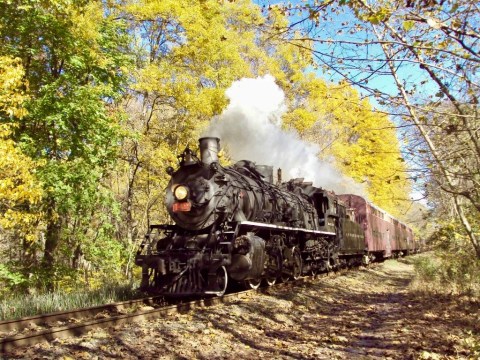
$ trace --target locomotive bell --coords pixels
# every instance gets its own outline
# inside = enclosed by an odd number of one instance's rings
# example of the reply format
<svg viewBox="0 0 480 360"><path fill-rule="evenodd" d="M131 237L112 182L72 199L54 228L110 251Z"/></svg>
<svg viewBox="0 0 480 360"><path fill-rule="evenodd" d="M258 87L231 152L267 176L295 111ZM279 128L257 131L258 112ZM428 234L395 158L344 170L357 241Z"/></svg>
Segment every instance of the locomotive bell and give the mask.
<svg viewBox="0 0 480 360"><path fill-rule="evenodd" d="M216 137L204 137L199 139L199 144L202 164L209 165L213 163L218 163L218 153L220 149L220 139Z"/></svg>

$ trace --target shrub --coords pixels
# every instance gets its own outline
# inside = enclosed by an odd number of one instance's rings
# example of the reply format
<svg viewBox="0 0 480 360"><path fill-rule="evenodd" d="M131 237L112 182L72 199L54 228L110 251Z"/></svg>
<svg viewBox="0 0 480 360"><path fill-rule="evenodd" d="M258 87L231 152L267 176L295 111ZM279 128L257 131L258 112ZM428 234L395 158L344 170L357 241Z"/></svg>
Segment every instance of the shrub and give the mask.
<svg viewBox="0 0 480 360"><path fill-rule="evenodd" d="M455 294L476 295L480 295L480 259L477 258L471 244L463 233L461 227L453 221L444 225L432 234L428 242L435 250L420 257L414 263L417 276L414 284L417 289L438 292Z"/></svg>

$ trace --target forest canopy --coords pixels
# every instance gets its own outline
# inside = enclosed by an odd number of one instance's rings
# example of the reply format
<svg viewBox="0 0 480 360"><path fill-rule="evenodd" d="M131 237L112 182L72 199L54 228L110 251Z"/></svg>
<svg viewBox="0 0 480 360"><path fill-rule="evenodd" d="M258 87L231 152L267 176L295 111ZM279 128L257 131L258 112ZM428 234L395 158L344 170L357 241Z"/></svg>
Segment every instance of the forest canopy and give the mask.
<svg viewBox="0 0 480 360"><path fill-rule="evenodd" d="M413 175L405 155L412 149L404 138L398 136L397 127L402 125L391 115L391 109L378 110L378 102L369 101L364 91L346 77L328 80L321 71L316 37L297 26L286 6L264 7L247 0L229 1L144 0L130 1L11 0L0 3L0 276L5 285L0 292L13 288L71 289L81 284L94 287L103 282L132 276L133 258L137 245L150 223L169 222L162 198L168 178L165 168L177 165L177 155L188 145L195 149L197 139L213 118L221 114L228 104L225 92L236 80L271 75L284 93L286 110L282 118L283 130L295 132L299 138L320 148L318 157L331 162L333 166L365 187L371 201L404 221L419 217L421 206L411 201ZM457 103L444 104L445 112L453 106L452 129L442 122L436 129L449 129L468 144L468 134L456 132L467 126L463 119L478 110ZM357 17L371 24L382 23L381 9L367 9L351 5ZM441 167L451 164L447 160L425 164L432 178L442 172L444 188L452 190ZM312 4L299 10L310 11L305 19L321 29L321 9ZM423 123L436 124L440 119L435 115L420 115ZM435 157L435 153L426 147L425 153ZM403 22L405 32L410 22ZM429 21L416 18L408 21ZM435 139L442 134L430 134Z"/></svg>

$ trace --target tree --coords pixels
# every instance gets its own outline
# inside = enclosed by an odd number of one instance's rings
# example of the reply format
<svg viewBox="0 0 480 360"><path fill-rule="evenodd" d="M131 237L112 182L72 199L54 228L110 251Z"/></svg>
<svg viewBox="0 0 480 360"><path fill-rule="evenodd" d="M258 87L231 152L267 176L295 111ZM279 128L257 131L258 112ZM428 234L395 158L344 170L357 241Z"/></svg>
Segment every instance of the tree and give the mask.
<svg viewBox="0 0 480 360"><path fill-rule="evenodd" d="M123 104L128 117L124 127L129 136L123 139L121 159L116 176L111 178L112 187L117 189L117 196L122 206L122 223L118 225L118 237L126 239L129 247L135 247L138 234L146 231L150 219L154 218L156 222L169 220L163 205L164 189L168 181L165 168L176 165L176 157L188 143L194 149L199 135L213 117L221 113L227 104L225 91L233 81L267 71L268 56L255 41L258 35L256 29L263 21L259 10L249 1L230 2L223 4L217 1L163 1L149 0L136 2L127 2L122 9L122 17L128 21L130 31L137 40L132 46L137 58L133 81Z"/></svg>
<svg viewBox="0 0 480 360"><path fill-rule="evenodd" d="M33 240L35 231L32 227L39 219L39 212L32 209L41 199L42 192L35 175L35 169L38 165L21 151L11 138L12 130L19 124L0 124L0 131L0 223L0 227L5 230L14 229L27 240ZM21 91L23 75L23 69L19 60L6 57L0 57L0 115L3 120L14 116L20 119L26 114L22 106L27 97Z"/></svg>
<svg viewBox="0 0 480 360"><path fill-rule="evenodd" d="M270 71L275 75L285 92L289 110L283 118L283 125L298 132L304 140L318 145L320 150L319 156L324 160L334 159L335 167L359 183L364 184L371 200L394 215L401 215L409 207L407 195L410 187L406 174L405 162L402 157L394 126L385 114L374 112L368 100L361 98L358 92L349 84L345 82L335 83L324 80L310 70L315 64L312 52L311 43L305 42L300 33L296 31L288 42L282 41L276 37L264 36L266 40L263 45L266 49L270 48L271 58ZM286 17L278 7L273 7L266 22L271 28L282 29L288 25Z"/></svg>
<svg viewBox="0 0 480 360"><path fill-rule="evenodd" d="M297 91L297 95L303 93L303 100L287 117L287 122L294 126L305 139L320 146L322 159L334 158L337 166L342 172L360 183L364 183L370 200L394 215L401 216L402 212L406 211L410 184L407 179L405 163L402 157L394 126L385 114L375 113L367 100L361 100L358 92L353 89L351 85L345 83L335 84L330 84L318 78L310 76L305 78L299 87L302 91Z"/></svg>
<svg viewBox="0 0 480 360"><path fill-rule="evenodd" d="M73 250L80 246L81 232L88 231L89 218L95 218L95 207L104 197L100 182L111 164L115 159L119 137L118 116L112 105L122 90L129 61L125 54L128 37L123 22L107 15L101 1L88 2L17 0L0 3L0 55L20 58L24 71L23 81L29 85L26 91L29 97L24 106L28 112L21 120L14 114L4 122L18 122L13 138L27 155L42 162L38 169L38 176L43 184L44 196L41 205L46 218L45 242L43 264L49 275L47 284L50 289L53 285L53 272L57 264L58 246L70 252L61 255L68 262ZM81 230L76 226L79 222L75 219L81 219ZM63 246L68 240L69 246Z"/></svg>
<svg viewBox="0 0 480 360"><path fill-rule="evenodd" d="M315 43L313 52L321 70L360 88L364 96L370 96L406 130L414 129L421 137L420 149L405 147L406 151L416 156L419 150L428 151L430 162L427 169L436 169L431 177L444 192L450 194L457 215L478 257L480 257L480 246L477 229L472 228L465 211L465 205L478 216L479 208L478 186L479 182L478 171L459 171L457 164L441 150L444 146L444 141L431 136L432 124L427 119L433 115L443 119L442 127L452 134L456 133L460 136L464 154L468 153L472 169L479 169L478 105L479 89L478 75L479 57L478 45L480 37L475 29L478 25L478 5L471 1L433 2L408 2L404 4L388 1L369 2L365 1L331 1L319 4L311 2L294 6L279 6L283 11L288 12L295 20L294 25L275 30L287 41L293 42L292 32L302 31L305 36L302 41L293 41L297 46L304 47L304 42ZM439 106L445 102L449 103L449 107Z"/></svg>
<svg viewBox="0 0 480 360"><path fill-rule="evenodd" d="M42 200L42 189L36 176L35 171L39 164L24 154L15 142L11 138L12 131L19 124L0 124L0 257L5 258L6 254L18 249L20 253L20 257L25 266L30 266L32 259L31 246L37 238L39 225L42 215L37 205ZM27 98L22 90L25 85L23 81L24 72L19 59L15 59L8 57L0 57L0 119L4 121L13 117L20 119L25 115L25 109L21 106ZM0 277L5 285L22 283L24 279L20 273L16 272L14 268L7 263L12 258L4 260L0 266Z"/></svg>

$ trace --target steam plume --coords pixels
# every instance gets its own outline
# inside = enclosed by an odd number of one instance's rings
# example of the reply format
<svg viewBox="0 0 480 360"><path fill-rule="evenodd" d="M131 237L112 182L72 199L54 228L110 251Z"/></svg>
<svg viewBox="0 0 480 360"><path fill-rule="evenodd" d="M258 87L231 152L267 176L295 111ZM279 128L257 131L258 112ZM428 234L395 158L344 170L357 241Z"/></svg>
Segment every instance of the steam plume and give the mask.
<svg viewBox="0 0 480 360"><path fill-rule="evenodd" d="M228 148L230 156L236 160L251 160L260 165L269 165L282 168L284 180L301 177L317 186L340 193L353 193L365 195L363 187L355 182L350 178L344 176L332 165L317 158L320 149L314 144L303 142L295 131L286 131L281 128L281 116L286 110L284 93L276 84L273 76L268 75L255 79L242 79L233 83L226 93L230 101L229 105L223 113L212 121L204 136L212 136L219 137L223 146Z"/></svg>

